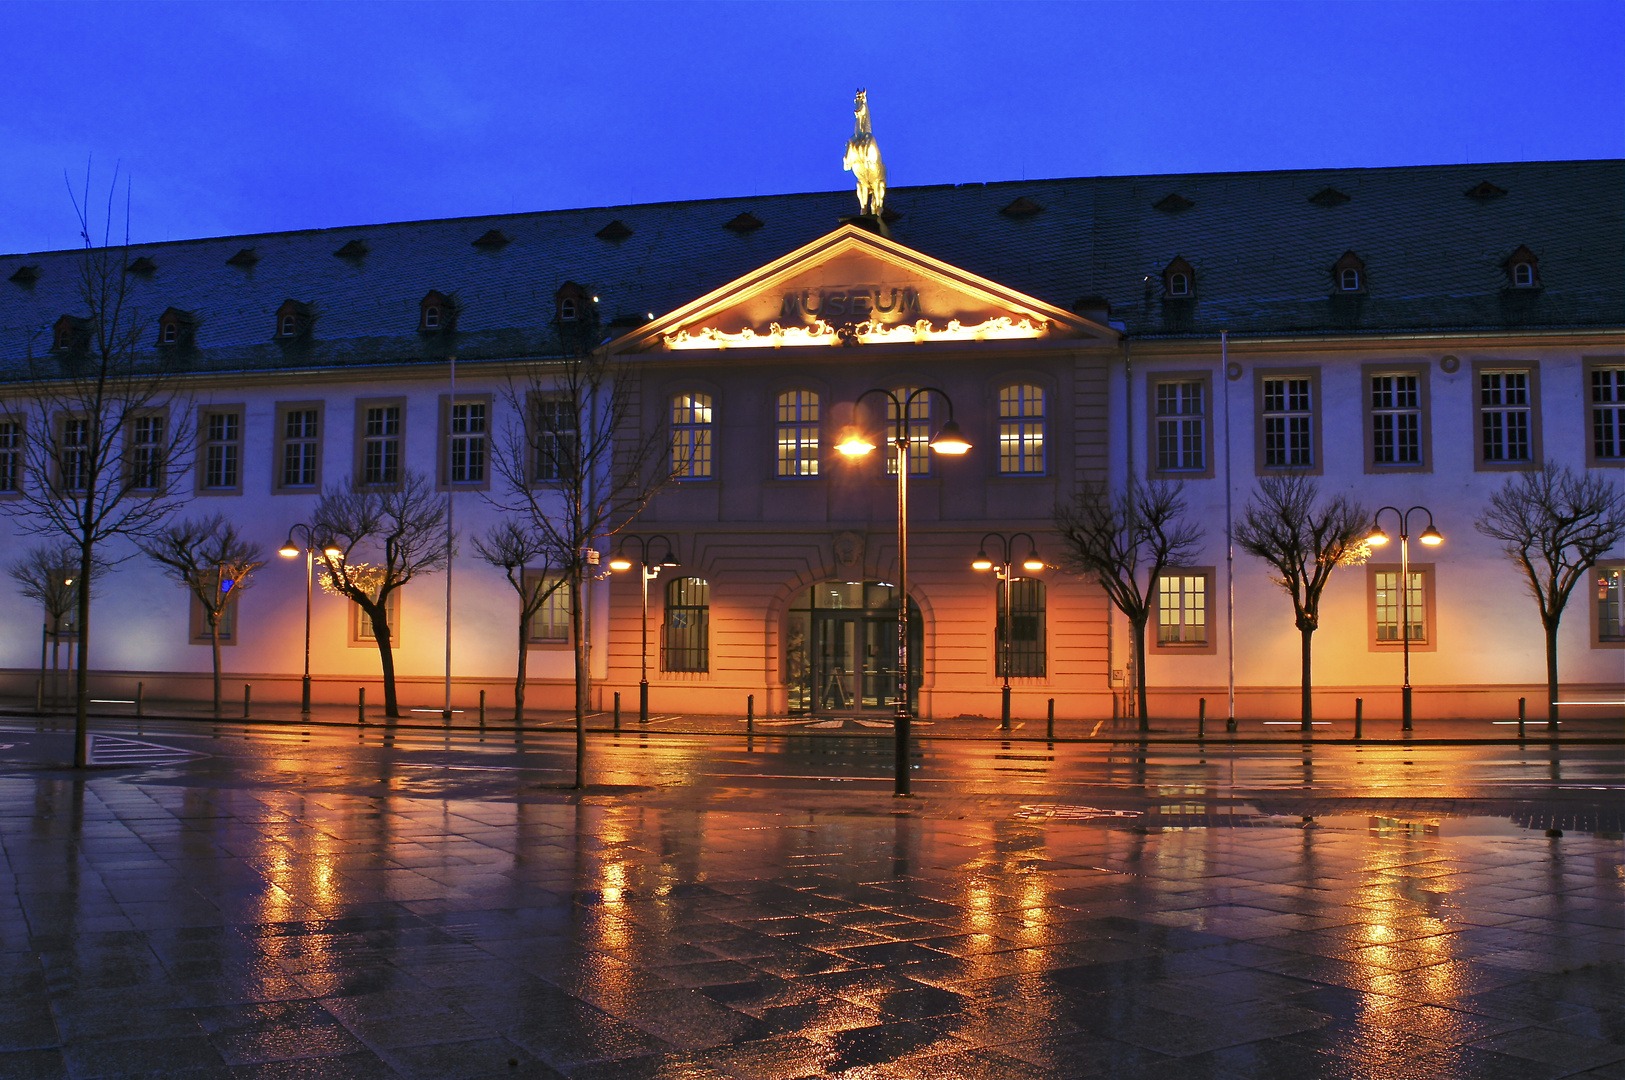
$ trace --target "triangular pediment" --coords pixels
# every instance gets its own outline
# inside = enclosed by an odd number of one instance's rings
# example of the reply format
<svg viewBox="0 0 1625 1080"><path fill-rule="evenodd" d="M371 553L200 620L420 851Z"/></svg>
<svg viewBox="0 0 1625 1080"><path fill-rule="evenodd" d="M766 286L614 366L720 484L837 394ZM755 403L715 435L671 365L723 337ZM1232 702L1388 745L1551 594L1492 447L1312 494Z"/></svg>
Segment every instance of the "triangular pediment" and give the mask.
<svg viewBox="0 0 1625 1080"><path fill-rule="evenodd" d="M915 347L969 341L1059 341L1112 343L1120 336L1115 330L913 250L850 223L678 309L645 324L611 343L608 349L617 353L746 348L908 345Z"/></svg>

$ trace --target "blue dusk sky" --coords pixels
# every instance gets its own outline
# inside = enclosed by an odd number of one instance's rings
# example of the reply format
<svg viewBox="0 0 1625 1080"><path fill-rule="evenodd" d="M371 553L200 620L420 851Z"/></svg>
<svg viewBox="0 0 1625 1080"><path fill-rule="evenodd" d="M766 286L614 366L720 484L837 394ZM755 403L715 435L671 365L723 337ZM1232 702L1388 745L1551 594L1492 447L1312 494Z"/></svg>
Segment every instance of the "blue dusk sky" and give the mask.
<svg viewBox="0 0 1625 1080"><path fill-rule="evenodd" d="M429 3L11 3L5 4L10 107L0 114L0 252L55 250L79 243L64 173L82 187L91 160L91 186L104 210L114 167L129 181L129 233L135 242L570 207L848 188L840 163L855 88L865 86L892 186L1070 176L1625 157L1625 99L1620 80L1625 3Z"/></svg>

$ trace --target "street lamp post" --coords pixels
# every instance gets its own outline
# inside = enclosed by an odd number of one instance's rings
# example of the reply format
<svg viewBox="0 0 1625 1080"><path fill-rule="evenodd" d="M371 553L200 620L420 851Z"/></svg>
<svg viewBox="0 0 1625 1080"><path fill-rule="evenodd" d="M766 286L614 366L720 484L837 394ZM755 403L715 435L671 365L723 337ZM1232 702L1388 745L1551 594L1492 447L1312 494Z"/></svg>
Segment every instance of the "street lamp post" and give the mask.
<svg viewBox="0 0 1625 1080"><path fill-rule="evenodd" d="M310 663L311 617L313 586L313 561L316 545L313 540L312 527L308 524L300 522L290 527L285 543L278 554L285 558L296 558L301 550L293 541L295 531L303 530L305 542L302 549L306 556L307 586L305 601L304 634L304 651L301 702L301 714L308 716L311 711L311 686ZM339 554L338 549L324 546L324 553L334 558Z"/></svg>
<svg viewBox="0 0 1625 1080"><path fill-rule="evenodd" d="M910 390L901 401L895 393L882 388L872 388L861 393L854 403L854 407L871 394L885 396L895 411L897 434L891 441L896 451L898 559L897 689L895 695L894 730L895 739L894 792L895 797L910 797L909 757L912 704L911 693L907 575L907 493L909 434L909 410L914 400L935 393L948 406L949 418L928 444L933 451L951 455L965 454L971 448L953 417L953 403L945 392L935 387L922 387ZM855 431L835 448L845 456L862 456L874 450L876 445Z"/></svg>
<svg viewBox="0 0 1625 1080"><path fill-rule="evenodd" d="M1001 730L1009 730L1011 726L1011 686L1010 682L1012 625L1011 620L1011 585L1013 569L1013 549L1016 539L1026 537L1031 551L1021 565L1024 570L1034 572L1043 569L1044 565L1036 550L1036 541L1027 532L1018 532L1009 536L996 532L989 532L982 538L976 558L972 561L972 568L979 570L993 569L1001 582L1001 603L1003 634L1000 650L1000 664L1003 676L1002 691ZM996 548L1003 557L997 565L987 554L987 544L990 539L996 542Z"/></svg>
<svg viewBox="0 0 1625 1080"><path fill-rule="evenodd" d="M661 569L677 565L669 539L660 533L649 537L630 535L623 538L615 555L609 563L611 571L623 571L631 568L633 562L626 556L626 544L635 542L638 546L641 586L641 601L639 719L641 724L647 724L649 717L649 685L647 675L648 632L648 583L658 576ZM660 562L651 565L649 558L650 545L658 540L665 548Z"/></svg>
<svg viewBox="0 0 1625 1080"><path fill-rule="evenodd" d="M1402 731L1413 731L1412 692L1409 661L1411 624L1409 607L1410 595L1408 548L1409 533L1408 520L1411 513L1419 511L1427 514L1428 524L1418 538L1423 545L1438 546L1444 539L1434 526L1431 510L1423 506L1414 506L1402 512L1397 507L1383 506L1376 511L1367 543L1372 546L1384 546L1390 539L1380 526L1381 513L1391 511L1400 520L1401 568L1399 586L1401 601L1401 618L1403 665L1402 708Z"/></svg>

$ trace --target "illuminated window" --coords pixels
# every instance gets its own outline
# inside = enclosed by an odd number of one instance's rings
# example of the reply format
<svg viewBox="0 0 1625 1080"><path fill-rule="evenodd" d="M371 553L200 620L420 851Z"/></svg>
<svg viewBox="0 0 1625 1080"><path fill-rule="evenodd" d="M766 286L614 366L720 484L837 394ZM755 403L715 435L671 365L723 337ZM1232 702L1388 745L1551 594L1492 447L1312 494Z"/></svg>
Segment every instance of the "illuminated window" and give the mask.
<svg viewBox="0 0 1625 1080"><path fill-rule="evenodd" d="M920 476L929 475L931 453L929 445L932 431L930 395L922 392L907 405L908 417L907 429L908 446L907 455L910 475ZM896 476L896 456L890 449L898 436L898 405L888 399L887 404L887 440L886 473ZM899 403L906 400L915 387L899 387L892 391Z"/></svg>
<svg viewBox="0 0 1625 1080"><path fill-rule="evenodd" d="M129 482L133 490L144 492L156 492L163 486L165 418L157 413L135 417L128 430Z"/></svg>
<svg viewBox="0 0 1625 1080"><path fill-rule="evenodd" d="M999 472L1004 475L1042 475L1045 471L1045 394L1041 387L1030 384L1012 384L999 390Z"/></svg>
<svg viewBox="0 0 1625 1080"><path fill-rule="evenodd" d="M1612 463L1625 461L1625 367L1594 367L1590 372L1590 392L1592 437L1591 441L1594 461Z"/></svg>
<svg viewBox="0 0 1625 1080"><path fill-rule="evenodd" d="M569 644L571 640L571 621L570 588L567 581L553 575L546 578L540 587L544 589L556 585L544 600L531 621L527 641L538 644ZM536 581L527 581L527 587L536 588Z"/></svg>
<svg viewBox="0 0 1625 1080"><path fill-rule="evenodd" d="M1314 466L1314 406L1312 381L1308 376L1266 377L1261 382L1264 467L1269 468L1307 468Z"/></svg>
<svg viewBox="0 0 1625 1080"><path fill-rule="evenodd" d="M1206 384L1204 380L1159 381L1155 385L1155 410L1156 472L1204 472L1207 468Z"/></svg>
<svg viewBox="0 0 1625 1080"><path fill-rule="evenodd" d="M1204 646L1209 644L1209 595L1212 577L1208 571L1166 571L1158 578L1156 602L1157 608L1157 645L1162 646Z"/></svg>
<svg viewBox="0 0 1625 1080"><path fill-rule="evenodd" d="M710 479L712 474L713 424L712 400L710 395L694 392L684 392L673 396L671 400L671 448L673 468L679 480Z"/></svg>
<svg viewBox="0 0 1625 1080"><path fill-rule="evenodd" d="M1596 644L1625 646L1625 562L1611 561L1597 564L1591 571L1595 582L1593 624L1596 630Z"/></svg>
<svg viewBox="0 0 1625 1080"><path fill-rule="evenodd" d="M1410 567L1407 590L1403 595L1400 588L1401 575L1399 566L1392 564L1368 566L1372 636L1375 647L1401 646L1404 642L1405 624L1409 623L1409 640L1412 648L1432 645L1433 574L1431 565L1414 565Z"/></svg>
<svg viewBox="0 0 1625 1080"><path fill-rule="evenodd" d="M203 449L201 487L206 490L236 489L240 486L241 428L241 413L237 411L205 411L202 420Z"/></svg>
<svg viewBox="0 0 1625 1080"><path fill-rule="evenodd" d="M1482 461L1486 463L1528 463L1532 461L1530 375L1527 370L1510 371L1481 371L1479 407Z"/></svg>
<svg viewBox="0 0 1625 1080"><path fill-rule="evenodd" d="M667 583L661 655L661 670L673 672L705 672L709 670L708 645L709 593L707 580L691 577L679 577Z"/></svg>
<svg viewBox="0 0 1625 1080"><path fill-rule="evenodd" d="M1377 465L1415 465L1421 463L1421 409L1420 380L1416 374L1374 374L1370 379L1370 412L1372 443L1372 462Z"/></svg>
<svg viewBox="0 0 1625 1080"><path fill-rule="evenodd" d="M782 478L817 476L819 471L820 407L819 396L815 391L798 389L782 392L777 396L776 419L777 475Z"/></svg>
<svg viewBox="0 0 1625 1080"><path fill-rule="evenodd" d="M1000 677L1006 676L1006 638L1008 634L1008 675L1012 678L1043 678L1046 672L1046 590L1043 580L1013 577L1009 584L1009 625L1005 623L1003 607L1003 582L995 582L997 613L995 635L995 674Z"/></svg>
<svg viewBox="0 0 1625 1080"><path fill-rule="evenodd" d="M370 616L358 603L350 601L350 646L376 646L373 623ZM389 642L392 648L398 648L401 644L399 588L389 592L384 603L385 617L389 633Z"/></svg>
<svg viewBox="0 0 1625 1080"><path fill-rule="evenodd" d="M23 451L23 421L16 417L0 417L0 495L15 494L21 491Z"/></svg>

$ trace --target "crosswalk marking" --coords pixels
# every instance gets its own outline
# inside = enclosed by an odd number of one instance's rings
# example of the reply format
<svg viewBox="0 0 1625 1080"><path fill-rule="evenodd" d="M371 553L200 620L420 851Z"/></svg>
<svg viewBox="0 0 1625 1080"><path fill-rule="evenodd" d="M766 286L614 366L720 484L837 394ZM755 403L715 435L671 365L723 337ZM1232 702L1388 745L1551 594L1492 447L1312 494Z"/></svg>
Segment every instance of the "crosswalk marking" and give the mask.
<svg viewBox="0 0 1625 1080"><path fill-rule="evenodd" d="M103 765L166 765L211 756L204 753L142 741L91 733L89 737L88 756L89 763Z"/></svg>

